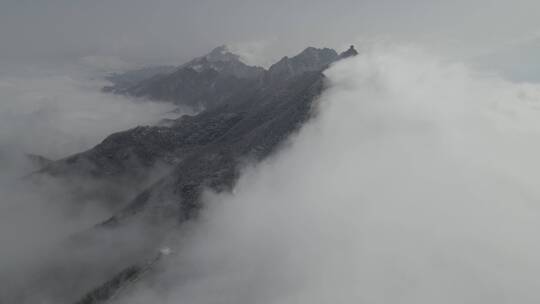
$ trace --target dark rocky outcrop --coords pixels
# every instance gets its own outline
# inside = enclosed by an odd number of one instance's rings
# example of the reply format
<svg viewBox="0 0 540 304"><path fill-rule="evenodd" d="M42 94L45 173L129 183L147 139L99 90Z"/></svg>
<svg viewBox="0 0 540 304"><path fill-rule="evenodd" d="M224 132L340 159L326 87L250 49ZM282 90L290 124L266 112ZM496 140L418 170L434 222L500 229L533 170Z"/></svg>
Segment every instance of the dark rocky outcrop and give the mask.
<svg viewBox="0 0 540 304"><path fill-rule="evenodd" d="M310 72L301 75L292 80L258 91L249 99L237 104L228 104L190 119L200 121L200 131L194 132L195 137L201 136L200 145L191 151L185 153L183 158L175 167L173 171L153 185L139 196L121 212L107 221L107 225L116 224L139 213L155 212L160 209L167 212L159 212L160 216L167 214L182 220L192 218L199 208L198 197L201 191L206 187L218 192L232 189L238 174L238 166L243 159L260 160L274 151L290 134L298 129L311 115L312 102L322 91L325 77L319 72ZM217 118L229 122L218 129L213 129L213 121Z"/></svg>
<svg viewBox="0 0 540 304"><path fill-rule="evenodd" d="M347 50L343 52L339 55L340 59L343 59L351 57L358 55L358 53L354 46L355 45L351 45L348 50Z"/></svg>
<svg viewBox="0 0 540 304"><path fill-rule="evenodd" d="M267 77L273 80L281 80L290 78L301 74L305 72L320 71L324 69L337 60L339 56L335 50L326 48L322 49L317 49L312 47L308 47L299 54L291 58L287 57L283 57L280 61L270 67L267 74Z"/></svg>

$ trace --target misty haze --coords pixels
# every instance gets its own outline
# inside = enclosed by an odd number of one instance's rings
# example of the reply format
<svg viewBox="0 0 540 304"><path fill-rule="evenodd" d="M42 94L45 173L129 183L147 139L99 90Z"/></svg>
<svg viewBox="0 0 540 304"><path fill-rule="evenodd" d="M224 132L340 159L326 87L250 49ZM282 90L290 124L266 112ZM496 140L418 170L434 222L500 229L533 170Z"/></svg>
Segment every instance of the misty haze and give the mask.
<svg viewBox="0 0 540 304"><path fill-rule="evenodd" d="M53 0L34 1L0 0L0 304L137 304L360 303L371 304L540 303L540 137L540 1L461 0L440 2L418 0L256 1L232 0L117 0L107 1Z"/></svg>

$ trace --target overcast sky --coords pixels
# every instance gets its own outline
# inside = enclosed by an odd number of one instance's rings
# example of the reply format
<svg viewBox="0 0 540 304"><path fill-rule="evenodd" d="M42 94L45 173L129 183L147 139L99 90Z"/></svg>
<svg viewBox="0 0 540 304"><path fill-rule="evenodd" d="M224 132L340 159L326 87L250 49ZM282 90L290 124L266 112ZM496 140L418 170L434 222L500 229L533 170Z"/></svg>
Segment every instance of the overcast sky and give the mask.
<svg viewBox="0 0 540 304"><path fill-rule="evenodd" d="M133 64L178 63L200 54L217 45L224 44L238 45L269 60L299 51L307 45L341 47L348 45L352 41L377 39L421 43L458 56L472 56L502 48L506 45L520 43L535 39L540 30L540 0L459 0L447 1L425 0L279 0L267 1L243 0L0 0L0 63L15 65L22 63L84 61L94 64L116 65Z"/></svg>

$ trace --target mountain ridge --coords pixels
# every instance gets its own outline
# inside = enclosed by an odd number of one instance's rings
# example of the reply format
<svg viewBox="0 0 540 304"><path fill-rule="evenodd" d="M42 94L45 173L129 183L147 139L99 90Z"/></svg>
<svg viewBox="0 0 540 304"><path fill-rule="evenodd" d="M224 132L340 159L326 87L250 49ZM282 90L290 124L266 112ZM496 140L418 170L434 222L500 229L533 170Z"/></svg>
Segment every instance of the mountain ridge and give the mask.
<svg viewBox="0 0 540 304"><path fill-rule="evenodd" d="M288 137L295 132L316 113L313 109L317 99L326 86L323 71L332 63L345 57L330 49L307 48L298 55L283 60L286 64L285 74L271 72L272 68L265 70L262 75L251 79L242 79L211 69L199 72L190 67L182 67L164 78L165 82L177 76L178 71L192 75L216 75L216 79L233 79L240 87L228 87L228 94L205 104L206 108L196 115L185 115L173 120L166 126L142 126L112 134L93 148L47 164L38 174L52 176L59 179L71 180L80 176L99 181L95 188L89 186L87 196L96 193L113 198L114 210L110 217L85 234L92 235L94 230L107 234L135 223L156 227L171 225L181 227L184 223L195 220L202 207L200 197L203 191L228 192L232 190L243 166L247 160L256 163L266 158L286 143ZM122 276L126 272L120 272L118 281L111 272L111 280L98 286L80 286L81 293L84 289L102 295L114 294L114 290L123 286ZM127 179L133 189L138 189L134 196L123 197L114 191ZM204 77L196 77L188 80L204 90L209 84ZM108 299L92 300L90 293L85 297L83 292L80 297L86 299L84 303L105 303ZM170 236L167 232L155 236L151 244L163 242ZM148 176L149 171L160 166L164 169L151 181ZM126 263L124 269L138 269L136 265Z"/></svg>

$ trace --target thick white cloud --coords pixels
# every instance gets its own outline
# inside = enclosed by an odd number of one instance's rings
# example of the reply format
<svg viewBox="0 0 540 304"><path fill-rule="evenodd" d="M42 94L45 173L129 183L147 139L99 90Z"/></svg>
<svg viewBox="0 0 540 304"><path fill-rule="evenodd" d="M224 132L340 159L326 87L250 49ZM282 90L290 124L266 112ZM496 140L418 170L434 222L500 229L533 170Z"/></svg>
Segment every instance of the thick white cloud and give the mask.
<svg viewBox="0 0 540 304"><path fill-rule="evenodd" d="M470 70L464 65L452 64L410 48L375 49L371 52L339 63L327 70L329 87L320 99L317 118L303 128L281 152L258 166L246 169L232 195L208 194L206 210L198 228L177 246L158 287L138 289L125 303L433 303L539 303L540 246L536 238L540 231L540 164L537 160L540 150L540 86L515 84Z"/></svg>

